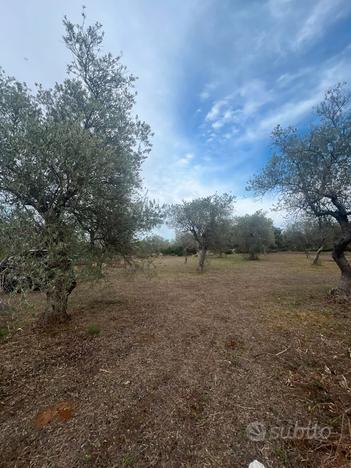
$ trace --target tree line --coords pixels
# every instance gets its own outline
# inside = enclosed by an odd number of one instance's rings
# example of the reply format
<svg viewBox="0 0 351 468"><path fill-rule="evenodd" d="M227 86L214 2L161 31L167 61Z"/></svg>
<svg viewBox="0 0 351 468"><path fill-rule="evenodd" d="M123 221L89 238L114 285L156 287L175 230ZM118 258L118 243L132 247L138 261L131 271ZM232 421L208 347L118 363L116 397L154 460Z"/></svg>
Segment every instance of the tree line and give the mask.
<svg viewBox="0 0 351 468"><path fill-rule="evenodd" d="M239 216L231 216L224 220L209 234L206 250L216 255L220 256L236 253L242 254L246 258L250 260L258 260L260 255L270 252L287 251L303 252L307 258L311 258L312 264L320 265L320 254L324 251L332 251L334 244L340 235L340 229L337 223L329 222L321 223L309 218L301 218L300 220L288 223L284 228L274 226L273 221L261 210L251 215ZM146 255L168 255L183 256L186 260L189 255L198 255L200 245L196 237L189 231L181 231L182 225L171 222L178 230L174 240L168 240L159 235L149 235L138 242L140 251ZM203 263L199 261L198 271L203 271ZM177 212L185 205L177 205ZM211 197L205 197L208 201ZM187 204L196 203L194 201ZM209 225L208 230L212 229Z"/></svg>

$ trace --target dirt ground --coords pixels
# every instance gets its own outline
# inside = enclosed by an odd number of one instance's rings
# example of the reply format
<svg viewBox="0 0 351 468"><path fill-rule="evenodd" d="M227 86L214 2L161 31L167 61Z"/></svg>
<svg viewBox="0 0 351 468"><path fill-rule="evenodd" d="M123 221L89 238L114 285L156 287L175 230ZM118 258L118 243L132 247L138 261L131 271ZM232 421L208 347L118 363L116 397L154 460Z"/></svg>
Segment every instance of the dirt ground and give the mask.
<svg viewBox="0 0 351 468"><path fill-rule="evenodd" d="M191 467L245 467L256 458L268 467L315 467L336 468L351 466L351 307L327 301L327 293L338 281L338 272L328 255L323 256L322 266L312 267L303 254L278 253L268 255L256 262L245 261L237 255L211 259L203 276L195 273L195 258L191 258L185 266L183 258L158 258L148 274L127 275L117 269L109 269L106 281L82 283L72 295L70 303L72 319L68 325L44 332L32 326L44 300L41 294L35 293L23 301L17 297L10 300L17 306L10 312L0 311L2 330L10 330L0 340L0 467L7 467Z"/></svg>

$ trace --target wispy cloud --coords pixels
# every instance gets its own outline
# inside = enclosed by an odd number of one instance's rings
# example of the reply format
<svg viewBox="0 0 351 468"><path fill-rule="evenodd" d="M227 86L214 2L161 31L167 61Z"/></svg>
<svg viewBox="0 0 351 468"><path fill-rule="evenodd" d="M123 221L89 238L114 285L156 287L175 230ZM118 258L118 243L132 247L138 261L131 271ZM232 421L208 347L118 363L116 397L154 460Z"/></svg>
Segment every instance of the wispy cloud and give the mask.
<svg viewBox="0 0 351 468"><path fill-rule="evenodd" d="M321 35L326 33L327 28L339 20L343 16L349 12L351 6L350 2L346 2L343 0L318 0L311 12L303 22L302 26L298 31L295 41L294 46L298 48L303 46L307 41L314 40L320 37Z"/></svg>
<svg viewBox="0 0 351 468"><path fill-rule="evenodd" d="M204 120L211 123L211 138L228 139L232 138L234 145L267 139L273 129L277 124L286 125L294 125L311 113L316 106L322 99L327 89L339 82L347 80L351 73L350 52L350 45L335 56L313 67L309 66L303 67L298 71L280 74L276 80L271 82L269 87L267 83L255 81L250 82L234 94L222 100L216 101ZM228 123L225 132L213 133L213 129L220 130Z"/></svg>

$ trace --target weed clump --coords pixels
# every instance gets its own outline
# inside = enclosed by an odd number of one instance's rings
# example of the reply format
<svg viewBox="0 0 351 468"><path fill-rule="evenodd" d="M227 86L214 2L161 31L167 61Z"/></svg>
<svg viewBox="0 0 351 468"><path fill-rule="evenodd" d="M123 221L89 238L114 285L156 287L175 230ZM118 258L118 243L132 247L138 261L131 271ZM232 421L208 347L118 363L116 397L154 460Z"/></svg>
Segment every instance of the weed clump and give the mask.
<svg viewBox="0 0 351 468"><path fill-rule="evenodd" d="M94 324L90 325L89 324L87 331L89 335L96 336L100 335L101 331L99 326Z"/></svg>
<svg viewBox="0 0 351 468"><path fill-rule="evenodd" d="M1 328L0 326L0 340L6 338L9 333L8 329L3 327Z"/></svg>

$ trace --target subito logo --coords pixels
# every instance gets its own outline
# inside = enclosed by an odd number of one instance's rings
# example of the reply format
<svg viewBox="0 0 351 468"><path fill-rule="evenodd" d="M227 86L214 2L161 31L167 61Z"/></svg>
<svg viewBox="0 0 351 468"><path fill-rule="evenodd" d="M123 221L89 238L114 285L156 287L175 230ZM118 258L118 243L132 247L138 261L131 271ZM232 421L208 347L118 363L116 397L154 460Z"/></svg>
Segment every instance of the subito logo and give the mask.
<svg viewBox="0 0 351 468"><path fill-rule="evenodd" d="M248 438L249 439L256 442L260 441L264 441L266 436L266 429L264 424L258 421L256 421L249 424L248 425L246 429L246 433Z"/></svg>

